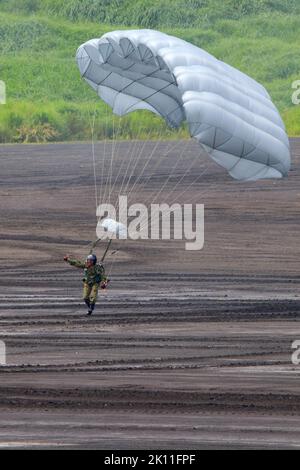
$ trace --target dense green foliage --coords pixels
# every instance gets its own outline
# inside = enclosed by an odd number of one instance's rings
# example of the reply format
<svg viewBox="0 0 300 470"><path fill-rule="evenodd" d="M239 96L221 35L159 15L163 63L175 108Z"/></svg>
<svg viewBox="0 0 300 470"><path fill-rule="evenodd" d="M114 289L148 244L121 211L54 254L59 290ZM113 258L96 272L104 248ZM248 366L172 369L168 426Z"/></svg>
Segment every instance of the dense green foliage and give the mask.
<svg viewBox="0 0 300 470"><path fill-rule="evenodd" d="M300 0L226 0L222 1L212 0L104 0L0 0L0 80L5 80L7 87L7 104L0 107L0 142L90 139L91 125L95 117L95 135L99 138L116 133L123 138L131 138L138 135L156 137L162 132L167 137L172 134L158 117L146 112L135 113L121 120L112 117L112 113L106 107L80 78L74 58L77 47L83 42L93 37L100 37L104 32L114 29L130 27L147 27L156 28L187 40L201 47L260 81L268 90L282 113L290 135L300 135L300 106L293 105L291 100L293 80L300 79L300 44L299 40L300 20ZM179 135L188 135L184 127Z"/></svg>
<svg viewBox="0 0 300 470"><path fill-rule="evenodd" d="M26 14L41 13L53 16L63 16L72 21L84 20L102 23L151 28L166 27L196 27L211 26L221 18L237 20L250 15L277 13L291 15L300 14L300 5L299 0L181 0L66 0L1 0L0 4L3 10L9 12L22 12Z"/></svg>

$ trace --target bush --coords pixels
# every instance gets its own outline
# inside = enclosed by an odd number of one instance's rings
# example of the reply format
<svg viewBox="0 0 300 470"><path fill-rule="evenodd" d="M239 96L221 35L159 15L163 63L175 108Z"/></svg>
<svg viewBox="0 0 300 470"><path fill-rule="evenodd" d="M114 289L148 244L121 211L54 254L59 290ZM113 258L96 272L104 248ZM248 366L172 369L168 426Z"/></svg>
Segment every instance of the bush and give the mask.
<svg viewBox="0 0 300 470"><path fill-rule="evenodd" d="M0 46L1 62L0 79L7 83L7 104L0 107L0 142L63 140L91 140L90 120L95 109L95 139L114 138L113 119L117 124L120 119L112 117L112 113L88 85L81 80L74 58L77 47L85 41L93 37L99 37L106 32L121 27L150 27L165 31L205 49L220 59L243 71L262 83L267 88L280 111L286 111L283 116L292 135L297 132L298 126L287 110L291 106L291 82L300 77L299 53L300 2L295 0L226 0L222 2L214 0L97 0L0 0ZM143 138L187 136L188 132L185 127L175 132L168 129L163 120L149 113L137 112L121 119L118 137L124 139L136 138L138 133Z"/></svg>
<svg viewBox="0 0 300 470"><path fill-rule="evenodd" d="M27 125L23 125L17 129L17 134L15 137L15 141L22 143L43 143L50 142L56 140L58 136L58 132L49 124L39 124L33 127Z"/></svg>
<svg viewBox="0 0 300 470"><path fill-rule="evenodd" d="M21 11L27 14L37 13L65 17L74 22L80 20L99 22L108 24L147 27L151 28L159 26L171 27L194 26L204 25L208 21L212 23L220 18L239 19L251 15L257 15L263 13L271 14L275 12L293 15L300 14L300 4L298 0L225 0L221 2L217 0L153 0L149 3L149 0L65 0L0 0L1 10L17 13Z"/></svg>

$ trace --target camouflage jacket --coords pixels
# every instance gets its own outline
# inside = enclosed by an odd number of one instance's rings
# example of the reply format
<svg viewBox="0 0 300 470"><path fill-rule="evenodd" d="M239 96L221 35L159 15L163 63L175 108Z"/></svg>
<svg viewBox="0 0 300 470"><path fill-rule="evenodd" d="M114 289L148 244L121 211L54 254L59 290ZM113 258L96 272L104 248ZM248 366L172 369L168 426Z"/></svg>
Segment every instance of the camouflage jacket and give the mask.
<svg viewBox="0 0 300 470"><path fill-rule="evenodd" d="M93 284L99 284L106 279L104 266L101 264L97 264L88 268L86 267L85 262L80 261L75 259L68 259L68 263L72 266L74 266L80 268L84 270L84 276L83 281L90 285Z"/></svg>

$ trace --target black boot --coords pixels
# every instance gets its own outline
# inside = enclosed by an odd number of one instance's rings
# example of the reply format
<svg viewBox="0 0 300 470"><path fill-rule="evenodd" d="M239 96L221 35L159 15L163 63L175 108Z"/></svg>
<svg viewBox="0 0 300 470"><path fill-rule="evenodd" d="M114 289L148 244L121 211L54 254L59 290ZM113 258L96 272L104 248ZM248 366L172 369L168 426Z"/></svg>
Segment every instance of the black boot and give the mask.
<svg viewBox="0 0 300 470"><path fill-rule="evenodd" d="M92 315L93 311L94 311L95 305L94 303L90 303L89 309L87 314L88 316Z"/></svg>
<svg viewBox="0 0 300 470"><path fill-rule="evenodd" d="M89 315L90 307L90 300L88 299L84 299L84 301L86 305L88 308L88 313Z"/></svg>

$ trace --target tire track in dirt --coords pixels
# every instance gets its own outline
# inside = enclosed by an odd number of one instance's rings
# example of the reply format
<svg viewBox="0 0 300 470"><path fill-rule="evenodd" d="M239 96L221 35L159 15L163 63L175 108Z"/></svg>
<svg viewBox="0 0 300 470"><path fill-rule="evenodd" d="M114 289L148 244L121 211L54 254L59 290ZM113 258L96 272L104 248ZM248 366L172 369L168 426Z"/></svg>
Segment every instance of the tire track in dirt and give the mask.
<svg viewBox="0 0 300 470"><path fill-rule="evenodd" d="M297 448L300 444L300 402L299 387L300 369L291 363L292 341L300 338L299 207L300 157L294 157L290 178L280 181L246 182L242 185L230 180L218 166L209 165L204 179L187 191L184 202L195 201L205 204L205 247L200 253L185 252L182 242L129 242L125 245L115 244L119 251L115 258L109 291L101 296L94 317L87 319L81 300L81 273L62 264L62 256L70 251L73 256L84 257L94 233L94 190L90 170L90 147L84 144L44 146L0 146L0 155L4 162L0 196L0 215L2 222L0 241L0 340L6 341L7 365L0 368L0 447L23 447L132 448ZM129 144L122 141L116 151L114 169L117 175ZM161 178L156 178L140 191L141 202L161 186ZM193 142L187 146L186 165L195 156ZM291 139L292 152L300 156L300 142ZM164 163L161 176L173 163L176 151ZM98 163L103 152L103 144L95 143ZM167 144L162 142L154 156L160 158ZM202 172L208 163L204 157L198 161ZM11 266L11 252L18 261L17 266ZM110 271L111 261L108 256L107 263Z"/></svg>

